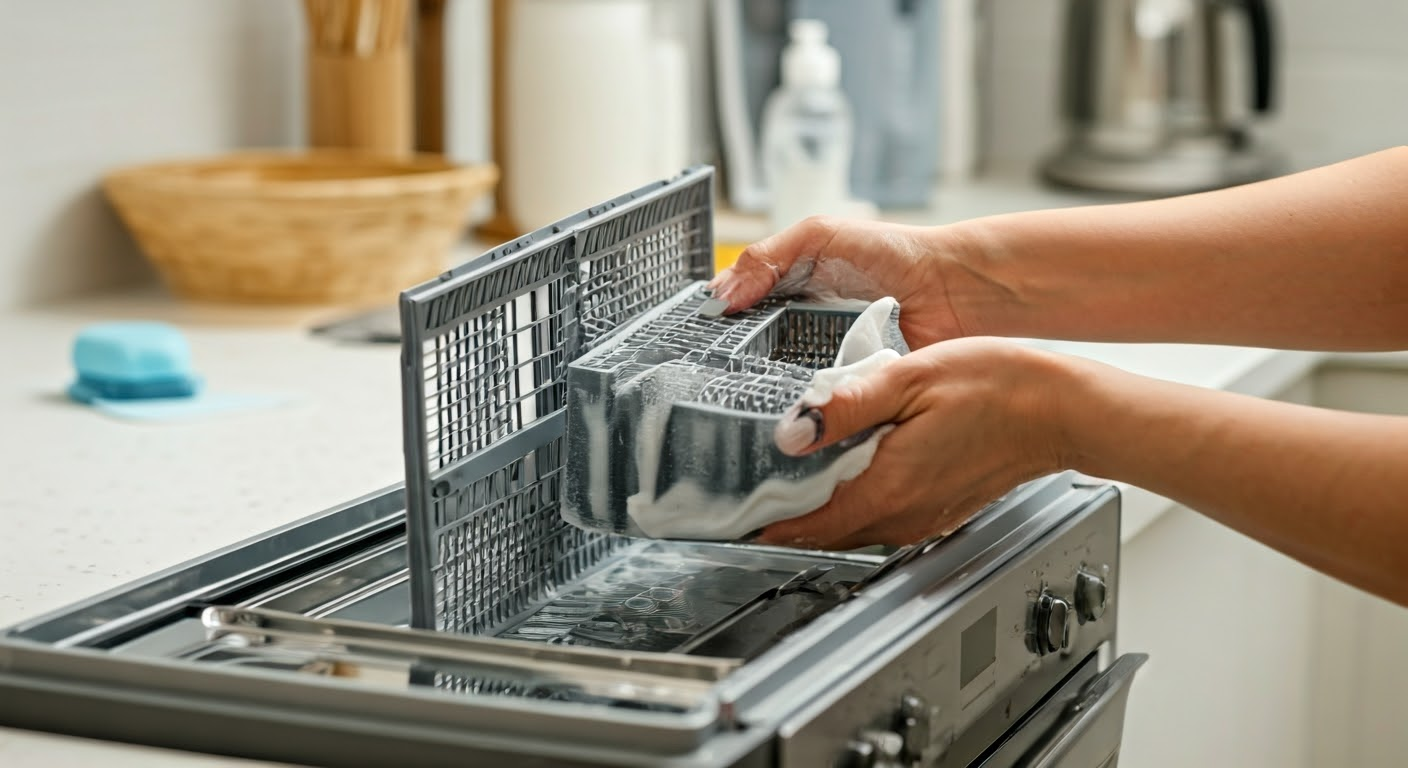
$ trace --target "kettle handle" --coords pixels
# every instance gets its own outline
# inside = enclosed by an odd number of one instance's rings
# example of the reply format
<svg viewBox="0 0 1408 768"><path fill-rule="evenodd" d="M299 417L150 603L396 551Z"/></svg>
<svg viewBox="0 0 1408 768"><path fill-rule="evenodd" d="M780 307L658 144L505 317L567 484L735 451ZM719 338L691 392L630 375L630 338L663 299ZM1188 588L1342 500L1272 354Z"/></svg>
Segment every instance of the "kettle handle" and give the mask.
<svg viewBox="0 0 1408 768"><path fill-rule="evenodd" d="M1239 4L1247 14L1253 64L1252 108L1255 112L1264 114L1272 111L1273 101L1273 88L1275 65L1275 45L1272 13L1269 0L1242 0Z"/></svg>

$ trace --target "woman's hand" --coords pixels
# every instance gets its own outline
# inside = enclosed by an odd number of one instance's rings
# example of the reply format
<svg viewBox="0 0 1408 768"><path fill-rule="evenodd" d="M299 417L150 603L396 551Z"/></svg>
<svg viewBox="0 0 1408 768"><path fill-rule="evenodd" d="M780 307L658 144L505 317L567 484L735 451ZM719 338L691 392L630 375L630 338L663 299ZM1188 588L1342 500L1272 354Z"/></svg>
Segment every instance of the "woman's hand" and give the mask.
<svg viewBox="0 0 1408 768"><path fill-rule="evenodd" d="M890 295L902 303L901 329L913 349L941 340L966 335L962 319L954 312L944 275L945 269L956 262L947 257L958 250L958 243L945 228L921 228L882 223L813 217L746 248L733 268L722 271L710 284L717 298L727 301L730 314L751 306L772 293L820 298L841 298L873 301Z"/></svg>
<svg viewBox="0 0 1408 768"><path fill-rule="evenodd" d="M804 455L878 425L896 425L881 441L869 468L853 481L840 485L826 505L804 516L770 525L759 539L760 543L846 550L872 544L905 544L955 529L984 506L1024 481L1065 468L1069 460L1061 414L1063 383L1074 380L1068 358L986 337L945 341L908 354L867 377L838 388L824 405L793 414L777 431L778 446L785 454Z"/></svg>

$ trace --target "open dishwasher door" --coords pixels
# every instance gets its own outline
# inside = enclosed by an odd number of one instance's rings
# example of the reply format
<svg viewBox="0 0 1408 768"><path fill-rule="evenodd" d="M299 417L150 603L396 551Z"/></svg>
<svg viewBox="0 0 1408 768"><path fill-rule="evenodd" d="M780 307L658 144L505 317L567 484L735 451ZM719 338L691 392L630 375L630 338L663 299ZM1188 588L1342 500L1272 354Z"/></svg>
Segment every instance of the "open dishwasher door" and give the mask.
<svg viewBox="0 0 1408 768"><path fill-rule="evenodd" d="M725 545L660 542L627 543L606 562L537 602L526 618L545 612L558 623L564 597L578 595L615 569L703 561L727 579L732 597L707 577L666 596L647 622L610 622L624 632L607 632L592 618L574 618L580 629L533 639L519 616L477 635L411 629L401 489L384 491L0 633L0 725L215 753L314 765L847 765L856 756L895 760L858 764L1005 765L1049 742L1055 755L1092 729L1068 700L1091 689L1100 649L1112 643L1118 596L1118 494L1064 474L1022 487L954 536L867 580L884 563L879 558ZM1040 624L1041 595L1073 602L1079 574L1103 573L1106 599L1102 616L1080 623L1073 612L1064 633ZM670 637L670 604L691 605L688 615L708 618ZM1040 654L1032 649L1042 633L1060 647ZM835 603L833 585L865 584Z"/></svg>

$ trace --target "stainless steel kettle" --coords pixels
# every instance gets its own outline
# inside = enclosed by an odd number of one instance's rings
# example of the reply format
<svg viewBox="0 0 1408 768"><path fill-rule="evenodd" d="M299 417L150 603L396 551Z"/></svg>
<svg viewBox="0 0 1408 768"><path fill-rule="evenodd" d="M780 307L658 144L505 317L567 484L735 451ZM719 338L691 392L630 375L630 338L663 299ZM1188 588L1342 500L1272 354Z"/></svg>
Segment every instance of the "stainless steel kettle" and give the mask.
<svg viewBox="0 0 1408 768"><path fill-rule="evenodd" d="M1064 145L1043 166L1044 176L1056 183L1083 188L1152 195L1177 194L1234 185L1275 175L1280 164L1275 154L1255 139L1251 131L1256 119L1272 110L1275 45L1270 0L1068 0L1061 101L1067 132Z"/></svg>

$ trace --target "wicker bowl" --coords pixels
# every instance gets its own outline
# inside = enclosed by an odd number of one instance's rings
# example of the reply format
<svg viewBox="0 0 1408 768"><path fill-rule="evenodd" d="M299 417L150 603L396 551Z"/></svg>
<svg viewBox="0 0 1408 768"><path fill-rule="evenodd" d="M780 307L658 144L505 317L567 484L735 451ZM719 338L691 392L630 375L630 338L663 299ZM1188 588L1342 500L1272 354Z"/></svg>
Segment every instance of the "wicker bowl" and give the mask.
<svg viewBox="0 0 1408 768"><path fill-rule="evenodd" d="M389 300L401 290L443 271L451 245L462 232L470 203L493 188L499 175L492 165L464 167L432 154L389 158L337 151L294 152L245 152L192 161L162 163L119 170L105 177L105 191L151 261L174 292L189 298L241 302L318 303L361 303Z"/></svg>

